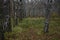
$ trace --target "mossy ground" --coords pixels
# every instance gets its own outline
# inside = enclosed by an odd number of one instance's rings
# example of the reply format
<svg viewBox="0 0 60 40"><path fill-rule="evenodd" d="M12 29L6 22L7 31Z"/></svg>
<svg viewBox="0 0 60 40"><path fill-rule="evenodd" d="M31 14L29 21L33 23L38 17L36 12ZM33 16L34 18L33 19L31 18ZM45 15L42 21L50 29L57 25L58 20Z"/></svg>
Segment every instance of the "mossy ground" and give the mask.
<svg viewBox="0 0 60 40"><path fill-rule="evenodd" d="M58 21L50 20L49 32L48 33L44 33L44 25L45 19L41 17L39 18L24 18L20 24L19 22L19 25L13 28L13 31L9 33L6 32L5 35L5 39L8 40L60 40L60 21L56 20Z"/></svg>

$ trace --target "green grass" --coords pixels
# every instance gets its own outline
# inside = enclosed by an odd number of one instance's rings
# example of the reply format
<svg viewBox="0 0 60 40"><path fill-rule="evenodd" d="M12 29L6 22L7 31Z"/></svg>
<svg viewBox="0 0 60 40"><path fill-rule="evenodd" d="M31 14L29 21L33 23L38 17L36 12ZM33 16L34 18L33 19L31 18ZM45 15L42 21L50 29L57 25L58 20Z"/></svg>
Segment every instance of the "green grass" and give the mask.
<svg viewBox="0 0 60 40"><path fill-rule="evenodd" d="M46 34L42 31L44 31L43 28L44 30L44 25L45 19L41 17L39 18L24 18L20 24L19 22L19 25L13 28L13 32L7 33L5 33L5 37L7 37L4 39L9 40L60 40L60 24L59 26L60 21L59 24L57 21L51 20L50 23L49 29L49 33L46 33Z"/></svg>

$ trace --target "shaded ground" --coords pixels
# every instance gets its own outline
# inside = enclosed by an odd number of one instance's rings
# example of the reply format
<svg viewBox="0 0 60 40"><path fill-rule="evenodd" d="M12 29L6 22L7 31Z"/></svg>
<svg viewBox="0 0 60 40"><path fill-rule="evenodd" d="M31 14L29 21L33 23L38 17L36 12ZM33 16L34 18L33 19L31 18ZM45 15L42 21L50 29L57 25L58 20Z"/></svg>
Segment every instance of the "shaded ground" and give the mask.
<svg viewBox="0 0 60 40"><path fill-rule="evenodd" d="M55 20L51 20L50 22L49 33L45 33L43 32L44 26L44 21L45 19L41 17L42 18L27 18L25 19L20 23L19 24L17 27L13 28L13 32L11 33L5 33L5 39L8 40L60 40L60 21Z"/></svg>

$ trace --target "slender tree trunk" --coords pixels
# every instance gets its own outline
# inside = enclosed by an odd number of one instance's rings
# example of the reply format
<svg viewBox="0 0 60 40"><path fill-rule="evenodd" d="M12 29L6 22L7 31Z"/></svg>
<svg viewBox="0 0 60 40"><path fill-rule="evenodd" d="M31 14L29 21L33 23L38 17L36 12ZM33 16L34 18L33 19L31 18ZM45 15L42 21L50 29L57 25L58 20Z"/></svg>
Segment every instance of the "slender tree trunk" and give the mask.
<svg viewBox="0 0 60 40"><path fill-rule="evenodd" d="M4 40L5 39L4 36L3 24L4 15L3 12L3 0L0 0L0 40Z"/></svg>
<svg viewBox="0 0 60 40"><path fill-rule="evenodd" d="M48 28L49 30L49 22L51 11L50 13L51 9L50 11L51 7L51 4L49 3L52 3L52 0L47 0L46 12L45 17L46 21L45 22L44 32L49 32Z"/></svg>

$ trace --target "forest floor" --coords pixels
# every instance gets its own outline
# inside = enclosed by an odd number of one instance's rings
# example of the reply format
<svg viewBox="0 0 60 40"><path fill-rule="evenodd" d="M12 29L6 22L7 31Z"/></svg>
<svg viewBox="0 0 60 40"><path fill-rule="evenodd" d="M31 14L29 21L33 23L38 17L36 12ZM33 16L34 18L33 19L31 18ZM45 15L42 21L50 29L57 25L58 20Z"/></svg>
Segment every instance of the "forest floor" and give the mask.
<svg viewBox="0 0 60 40"><path fill-rule="evenodd" d="M41 17L39 18L25 18L22 20L23 21L19 23L19 25L13 28L13 32L7 33L6 31L5 35L5 39L8 40L60 40L60 21L58 21L50 20L49 32L48 33L44 33L44 25L45 19Z"/></svg>

